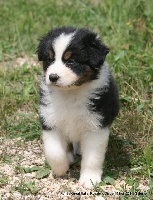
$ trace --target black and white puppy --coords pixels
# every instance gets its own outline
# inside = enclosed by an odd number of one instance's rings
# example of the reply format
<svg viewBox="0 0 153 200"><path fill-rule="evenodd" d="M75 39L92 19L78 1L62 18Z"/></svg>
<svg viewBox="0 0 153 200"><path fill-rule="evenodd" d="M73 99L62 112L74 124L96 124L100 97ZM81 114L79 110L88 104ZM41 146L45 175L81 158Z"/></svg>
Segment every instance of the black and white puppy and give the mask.
<svg viewBox="0 0 153 200"><path fill-rule="evenodd" d="M54 173L59 176L63 175L68 171L70 162L73 162L73 155L68 145L73 143L74 150L73 151L74 154L80 151L76 148L80 146L80 150L82 157L80 179L79 181L81 185L87 188L92 188L93 185L101 181L102 167L109 138L110 126L117 115L119 110L119 103L117 86L108 68L105 58L109 50L101 41L97 34L87 29L78 29L71 27L61 27L48 32L45 36L41 38L37 50L39 61L43 61L43 69L44 73L40 85L40 116L42 123L44 148L46 157Z"/></svg>

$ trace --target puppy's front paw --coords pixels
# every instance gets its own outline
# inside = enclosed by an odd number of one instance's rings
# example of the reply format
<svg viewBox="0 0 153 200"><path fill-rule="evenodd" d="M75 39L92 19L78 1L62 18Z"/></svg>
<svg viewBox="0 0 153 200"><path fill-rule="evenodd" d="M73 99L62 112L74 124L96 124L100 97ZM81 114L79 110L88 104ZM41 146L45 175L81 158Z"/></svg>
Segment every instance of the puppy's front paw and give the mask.
<svg viewBox="0 0 153 200"><path fill-rule="evenodd" d="M67 158L67 160L65 159L58 161L60 160L53 160L49 159L51 160L48 159L48 163L49 163L53 172L53 175L57 177L64 176L68 170L69 168L69 163Z"/></svg>
<svg viewBox="0 0 153 200"><path fill-rule="evenodd" d="M94 171L90 172L92 171L88 172L86 172L82 173L80 179L79 178L79 183L84 187L90 189L92 189L93 188L95 184L99 183L101 180L101 173L98 173Z"/></svg>

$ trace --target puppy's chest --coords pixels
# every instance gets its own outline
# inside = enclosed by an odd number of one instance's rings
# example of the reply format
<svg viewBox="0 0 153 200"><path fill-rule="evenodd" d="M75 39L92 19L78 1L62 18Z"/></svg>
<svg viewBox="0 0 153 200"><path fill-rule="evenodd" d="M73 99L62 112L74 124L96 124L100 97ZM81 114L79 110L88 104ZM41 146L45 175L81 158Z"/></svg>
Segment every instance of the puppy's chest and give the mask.
<svg viewBox="0 0 153 200"><path fill-rule="evenodd" d="M52 104L54 112L54 114L55 126L63 132L63 133L68 135L72 137L75 137L83 132L89 131L87 130L97 122L96 117L92 114L88 108L88 101L87 97L84 97L72 95L66 95L64 96L59 96L55 98L55 96L52 97Z"/></svg>
<svg viewBox="0 0 153 200"><path fill-rule="evenodd" d="M55 99L54 100L54 96L52 100L54 112L54 116L59 126L61 122L65 122L68 123L64 125L70 125L77 122L83 120L81 119L89 114L86 101L85 103L84 100L85 99L79 99L78 97L74 96L66 96L66 97L61 96Z"/></svg>

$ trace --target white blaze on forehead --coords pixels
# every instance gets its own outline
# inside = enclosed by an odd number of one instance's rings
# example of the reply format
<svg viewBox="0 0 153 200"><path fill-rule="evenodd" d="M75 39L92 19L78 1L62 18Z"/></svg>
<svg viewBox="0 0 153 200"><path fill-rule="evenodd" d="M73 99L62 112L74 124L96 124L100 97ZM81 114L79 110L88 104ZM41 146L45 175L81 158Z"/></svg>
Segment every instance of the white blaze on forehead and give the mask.
<svg viewBox="0 0 153 200"><path fill-rule="evenodd" d="M55 60L61 59L63 54L63 53L69 44L72 39L72 38L74 34L75 33L73 33L66 35L63 33L57 38L56 38L53 44L53 46L55 53Z"/></svg>

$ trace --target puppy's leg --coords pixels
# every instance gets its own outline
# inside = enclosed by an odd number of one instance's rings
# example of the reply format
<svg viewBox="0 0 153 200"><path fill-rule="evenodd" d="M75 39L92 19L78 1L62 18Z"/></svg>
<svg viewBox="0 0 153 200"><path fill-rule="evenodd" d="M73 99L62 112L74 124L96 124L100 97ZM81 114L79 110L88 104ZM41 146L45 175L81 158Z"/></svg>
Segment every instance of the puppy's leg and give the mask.
<svg viewBox="0 0 153 200"><path fill-rule="evenodd" d="M81 185L87 188L92 188L93 186L93 184L99 183L101 180L102 171L102 167L104 160L109 137L109 130L108 128L104 128L104 129L92 132L85 134L85 135L81 143L82 160L81 165L81 172L80 179L79 181Z"/></svg>
<svg viewBox="0 0 153 200"><path fill-rule="evenodd" d="M44 149L46 157L46 158L52 169L54 173L58 176L60 176L65 175L65 174L69 168L69 162L67 154L67 143L64 137L63 137L57 132L53 130L49 131L43 131L43 135Z"/></svg>

